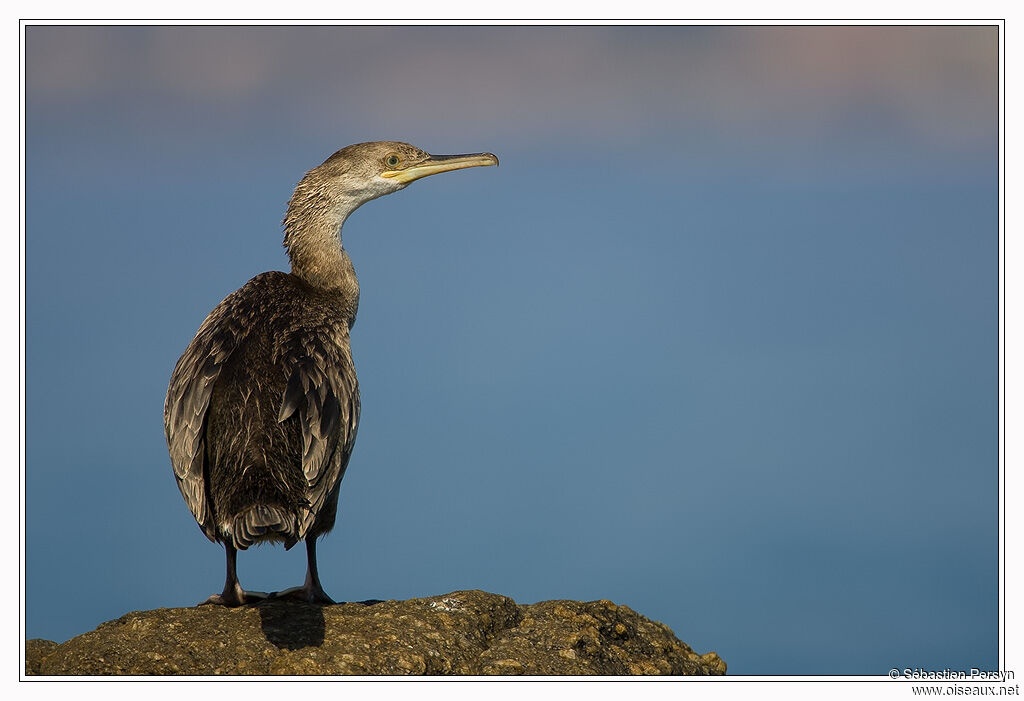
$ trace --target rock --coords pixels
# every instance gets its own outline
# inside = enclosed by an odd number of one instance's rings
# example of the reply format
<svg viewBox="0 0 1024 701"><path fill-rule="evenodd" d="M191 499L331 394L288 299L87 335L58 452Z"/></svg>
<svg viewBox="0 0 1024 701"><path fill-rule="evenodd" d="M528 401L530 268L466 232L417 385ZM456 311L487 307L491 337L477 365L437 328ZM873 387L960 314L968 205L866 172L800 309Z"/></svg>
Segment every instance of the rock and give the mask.
<svg viewBox="0 0 1024 701"><path fill-rule="evenodd" d="M39 666L43 659L57 648L58 644L52 641L41 639L30 639L26 641L26 660L25 675L39 674Z"/></svg>
<svg viewBox="0 0 1024 701"><path fill-rule="evenodd" d="M431 598L342 604L324 607L276 600L234 609L212 606L132 612L64 643L34 639L26 642L26 674L59 675L215 675L219 674L282 675L506 675L620 675L643 674L696 675L725 674L726 666L714 651L700 656L679 640L668 627L611 602L550 601L520 606L509 598L480 591L461 591Z"/></svg>

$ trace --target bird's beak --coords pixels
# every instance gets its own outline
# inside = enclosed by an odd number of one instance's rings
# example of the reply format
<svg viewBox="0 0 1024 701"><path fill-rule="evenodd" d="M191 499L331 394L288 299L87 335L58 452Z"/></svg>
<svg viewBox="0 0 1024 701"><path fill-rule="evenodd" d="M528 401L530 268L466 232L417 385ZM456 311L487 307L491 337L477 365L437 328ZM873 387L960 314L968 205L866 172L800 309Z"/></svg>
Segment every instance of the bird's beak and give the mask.
<svg viewBox="0 0 1024 701"><path fill-rule="evenodd" d="M444 155L431 155L425 160L403 169L386 171L381 173L381 177L393 179L400 183L407 183L430 175L459 169L482 166L498 166L498 160L496 156L490 153L480 153L476 154Z"/></svg>

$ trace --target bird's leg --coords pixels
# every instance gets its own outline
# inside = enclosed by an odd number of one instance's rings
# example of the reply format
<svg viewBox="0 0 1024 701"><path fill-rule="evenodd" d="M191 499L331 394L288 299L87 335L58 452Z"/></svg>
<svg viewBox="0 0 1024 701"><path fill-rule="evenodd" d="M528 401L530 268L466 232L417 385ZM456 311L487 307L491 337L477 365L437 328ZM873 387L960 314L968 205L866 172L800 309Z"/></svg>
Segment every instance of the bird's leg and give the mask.
<svg viewBox="0 0 1024 701"><path fill-rule="evenodd" d="M327 604L334 604L335 602L325 593L319 580L316 555L316 537L306 539L307 553L307 572L306 581L304 587L307 591L311 602Z"/></svg>
<svg viewBox="0 0 1024 701"><path fill-rule="evenodd" d="M226 580L223 592L211 596L199 605L210 604L234 607L256 602L266 598L267 593L252 591L245 591L241 586L237 577L236 568L237 550L229 543L225 543L226 556L227 560L226 569Z"/></svg>
<svg viewBox="0 0 1024 701"><path fill-rule="evenodd" d="M304 585L269 595L273 598L283 598L299 600L307 603L327 605L336 603L324 592L319 579L316 557L316 539L314 535L306 538L307 560L307 573Z"/></svg>

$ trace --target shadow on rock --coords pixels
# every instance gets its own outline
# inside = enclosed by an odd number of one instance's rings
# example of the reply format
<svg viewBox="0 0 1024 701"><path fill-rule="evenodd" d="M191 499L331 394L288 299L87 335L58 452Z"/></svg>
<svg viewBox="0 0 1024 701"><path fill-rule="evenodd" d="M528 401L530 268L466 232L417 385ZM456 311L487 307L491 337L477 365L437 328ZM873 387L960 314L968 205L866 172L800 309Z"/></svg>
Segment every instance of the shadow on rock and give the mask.
<svg viewBox="0 0 1024 701"><path fill-rule="evenodd" d="M295 650L307 647L319 647L323 645L325 633L325 621L322 606L293 602L266 602L258 605L257 609L260 615L261 629L268 642L280 649Z"/></svg>

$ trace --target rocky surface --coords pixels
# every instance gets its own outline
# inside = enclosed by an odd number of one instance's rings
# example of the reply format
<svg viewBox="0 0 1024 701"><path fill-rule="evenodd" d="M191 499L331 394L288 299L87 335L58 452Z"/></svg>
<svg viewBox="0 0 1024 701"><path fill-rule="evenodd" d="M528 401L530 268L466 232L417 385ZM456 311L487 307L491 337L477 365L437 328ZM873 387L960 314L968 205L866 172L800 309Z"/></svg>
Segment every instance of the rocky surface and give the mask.
<svg viewBox="0 0 1024 701"><path fill-rule="evenodd" d="M59 645L47 640L32 639L26 643L26 675L207 675L230 674L271 675L414 675L437 674L624 675L647 674L690 675L725 674L726 664L713 651L700 656L679 640L668 627L608 601L549 601L523 606L506 597L478 591L461 591L431 598L342 604L324 607L281 601L268 601L255 606L232 609L210 606L133 612Z"/></svg>

